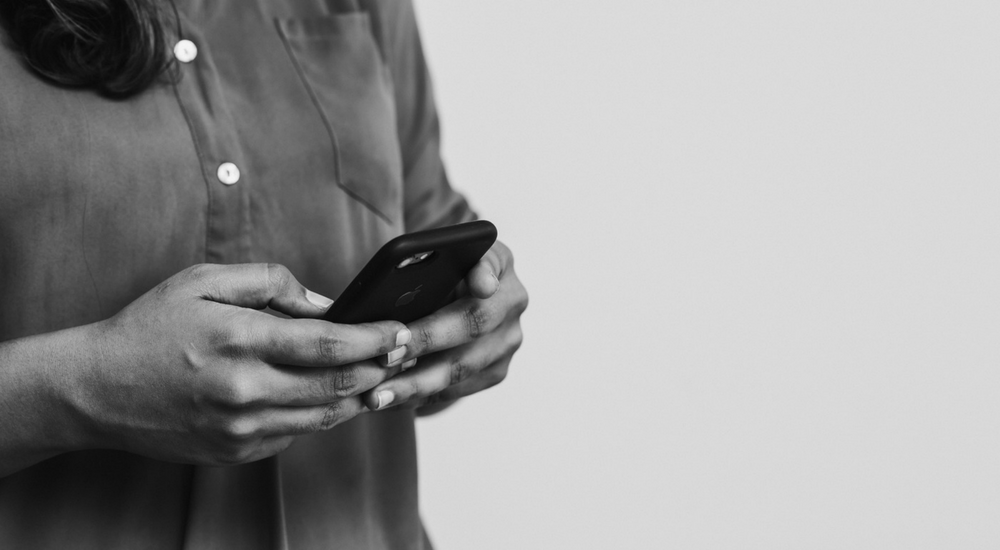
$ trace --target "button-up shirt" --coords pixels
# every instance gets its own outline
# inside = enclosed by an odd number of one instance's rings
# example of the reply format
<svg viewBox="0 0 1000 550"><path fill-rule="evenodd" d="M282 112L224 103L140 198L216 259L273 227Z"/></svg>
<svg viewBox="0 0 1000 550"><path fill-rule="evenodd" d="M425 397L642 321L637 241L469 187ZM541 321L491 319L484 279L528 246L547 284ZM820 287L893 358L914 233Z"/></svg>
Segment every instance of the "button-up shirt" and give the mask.
<svg viewBox="0 0 1000 550"><path fill-rule="evenodd" d="M180 21L166 20L175 75L127 100L110 100L90 91L55 87L28 70L7 40L0 41L0 341L104 320L172 274L196 263L274 262L284 264L307 288L335 297L380 244L403 232L466 221L474 217L464 199L450 188L440 160L437 119L411 3L398 0L177 0ZM0 479L0 548L422 548L427 545L418 512L413 412L393 411L363 415L326 432L303 437L279 456L243 466L218 468L166 463L117 450L69 452Z"/></svg>

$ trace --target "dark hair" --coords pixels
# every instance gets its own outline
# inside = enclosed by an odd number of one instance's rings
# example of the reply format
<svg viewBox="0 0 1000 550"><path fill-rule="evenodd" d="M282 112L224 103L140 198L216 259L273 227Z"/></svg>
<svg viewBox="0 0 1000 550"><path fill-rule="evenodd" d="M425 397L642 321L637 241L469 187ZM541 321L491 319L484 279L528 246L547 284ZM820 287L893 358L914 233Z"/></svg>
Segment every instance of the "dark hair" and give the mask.
<svg viewBox="0 0 1000 550"><path fill-rule="evenodd" d="M65 86L93 88L110 97L126 97L144 90L160 77L171 63L158 0L0 0L0 15L11 39L29 66L44 78Z"/></svg>

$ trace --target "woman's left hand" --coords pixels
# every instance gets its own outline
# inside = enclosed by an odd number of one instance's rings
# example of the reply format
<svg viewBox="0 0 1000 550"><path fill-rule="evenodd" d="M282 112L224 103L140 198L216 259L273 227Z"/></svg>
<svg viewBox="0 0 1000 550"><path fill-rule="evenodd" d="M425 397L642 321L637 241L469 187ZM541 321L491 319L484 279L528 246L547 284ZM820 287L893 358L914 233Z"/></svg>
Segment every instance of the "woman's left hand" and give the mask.
<svg viewBox="0 0 1000 550"><path fill-rule="evenodd" d="M512 254L506 246L498 241L466 276L460 298L432 314L407 325L412 335L403 364L404 371L380 384L365 394L364 401L371 410L379 410L404 404L422 406L421 413L435 412L457 399L489 388L501 382L506 376L511 358L522 342L520 318L528 303L528 295L514 271Z"/></svg>

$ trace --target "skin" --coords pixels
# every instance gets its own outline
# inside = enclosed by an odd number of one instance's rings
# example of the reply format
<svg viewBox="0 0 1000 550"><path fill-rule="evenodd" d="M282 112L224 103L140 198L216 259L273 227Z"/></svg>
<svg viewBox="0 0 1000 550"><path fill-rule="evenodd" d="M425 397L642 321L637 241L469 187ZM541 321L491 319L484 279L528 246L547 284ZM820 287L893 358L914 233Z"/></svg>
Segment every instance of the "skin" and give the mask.
<svg viewBox="0 0 1000 550"><path fill-rule="evenodd" d="M505 378L510 359L522 341L519 318L527 304L527 294L514 273L513 257L499 242L467 276L461 299L408 327L391 321L358 325L341 325L319 320L331 301L308 291L282 266L271 264L201 265L186 269L152 289L110 319L86 326L0 343L0 476L5 476L57 454L84 449L118 449L166 461L205 465L232 465L255 461L284 450L300 435L326 430L369 410L390 406L421 406L421 414L434 413L460 397L491 387ZM259 310L269 308L292 318L279 318ZM401 354L402 358L387 366L387 353ZM401 373L399 363L412 366L415 359L420 364ZM385 400L387 390L394 395L391 403Z"/></svg>
<svg viewBox="0 0 1000 550"><path fill-rule="evenodd" d="M380 410L393 406L420 406L418 412L425 415L440 411L458 399L497 385L505 379L512 356L522 344L520 317L528 305L528 294L515 273L512 253L499 241L468 274L459 299L438 311L409 325L413 337L406 347L403 363L407 370L380 384L364 395L365 404L372 410Z"/></svg>

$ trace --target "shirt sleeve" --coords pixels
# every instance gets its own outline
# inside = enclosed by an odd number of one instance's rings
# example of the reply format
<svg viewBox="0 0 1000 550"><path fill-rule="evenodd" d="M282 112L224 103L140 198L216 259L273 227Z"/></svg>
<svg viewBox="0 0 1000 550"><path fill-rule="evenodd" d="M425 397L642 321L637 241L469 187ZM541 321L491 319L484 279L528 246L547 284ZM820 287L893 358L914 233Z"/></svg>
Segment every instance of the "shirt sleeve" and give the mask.
<svg viewBox="0 0 1000 550"><path fill-rule="evenodd" d="M413 6L411 0L371 0L365 3L371 16L373 29L392 74L397 112L397 128L403 161L404 177L404 222L406 232L443 226L473 220L476 216L463 196L451 187L440 153L440 130L431 81L424 55Z"/></svg>

